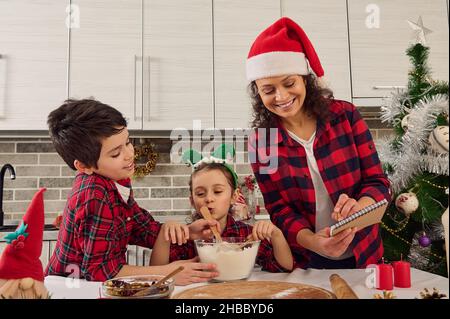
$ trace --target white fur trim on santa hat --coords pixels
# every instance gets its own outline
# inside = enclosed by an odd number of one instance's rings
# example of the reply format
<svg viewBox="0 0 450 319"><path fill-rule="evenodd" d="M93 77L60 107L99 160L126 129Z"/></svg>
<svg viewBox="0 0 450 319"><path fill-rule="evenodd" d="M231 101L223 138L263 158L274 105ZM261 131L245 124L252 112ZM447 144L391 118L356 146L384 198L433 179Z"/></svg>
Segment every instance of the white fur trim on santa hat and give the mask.
<svg viewBox="0 0 450 319"><path fill-rule="evenodd" d="M258 79L287 74L295 74L306 75L311 73L305 54L300 52L280 51L275 52L270 52L254 56L248 59L246 63L246 68L247 80L251 82Z"/></svg>

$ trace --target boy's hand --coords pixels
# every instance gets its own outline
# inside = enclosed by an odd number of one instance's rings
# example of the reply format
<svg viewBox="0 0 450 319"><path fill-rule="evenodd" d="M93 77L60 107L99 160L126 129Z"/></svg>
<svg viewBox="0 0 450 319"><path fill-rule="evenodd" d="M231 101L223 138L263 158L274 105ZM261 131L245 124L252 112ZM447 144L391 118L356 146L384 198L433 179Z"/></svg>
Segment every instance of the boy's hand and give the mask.
<svg viewBox="0 0 450 319"><path fill-rule="evenodd" d="M261 240L267 239L270 242L272 238L276 236L283 235L280 229L274 225L271 221L265 220L263 221L259 221L254 224L251 236L256 240L258 239Z"/></svg>
<svg viewBox="0 0 450 319"><path fill-rule="evenodd" d="M190 235L189 239L193 240L198 239L206 239L210 238L214 235L213 234L210 228L214 226L217 227L218 232L221 233L220 225L218 221L214 220L210 220L210 221L204 219L200 219L195 221L188 226L189 228L189 235Z"/></svg>
<svg viewBox="0 0 450 319"><path fill-rule="evenodd" d="M216 265L208 263L200 263L198 257L187 260L181 260L173 262L168 265L171 271L180 266L184 266L184 269L176 275L174 276L175 284L178 285L188 285L188 284L205 282L212 278L217 277L219 274L216 269Z"/></svg>
<svg viewBox="0 0 450 319"><path fill-rule="evenodd" d="M163 231L164 236L165 240L170 242L173 244L177 243L179 245L185 244L186 243L188 238L189 238L189 230L188 226L174 221L168 221L162 225L162 227L161 231Z"/></svg>

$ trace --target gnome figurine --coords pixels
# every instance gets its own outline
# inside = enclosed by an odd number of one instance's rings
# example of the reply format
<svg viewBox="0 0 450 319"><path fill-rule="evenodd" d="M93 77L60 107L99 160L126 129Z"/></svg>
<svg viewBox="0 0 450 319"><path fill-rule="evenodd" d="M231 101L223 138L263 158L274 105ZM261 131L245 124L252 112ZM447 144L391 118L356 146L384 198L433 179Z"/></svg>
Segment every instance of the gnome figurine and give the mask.
<svg viewBox="0 0 450 319"><path fill-rule="evenodd" d="M7 245L0 258L0 299L38 299L49 298L48 292L44 284L44 275L42 263L39 258L41 254L43 237L44 223L44 205L43 194L46 189L42 187L34 196L21 223L16 230L16 231L5 236Z"/></svg>

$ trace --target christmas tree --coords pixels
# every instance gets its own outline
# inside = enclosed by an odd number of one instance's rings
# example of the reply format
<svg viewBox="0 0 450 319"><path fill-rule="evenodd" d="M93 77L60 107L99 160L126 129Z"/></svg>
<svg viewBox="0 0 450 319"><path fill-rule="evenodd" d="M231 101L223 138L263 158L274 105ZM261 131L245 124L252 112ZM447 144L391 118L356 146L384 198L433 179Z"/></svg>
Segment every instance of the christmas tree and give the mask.
<svg viewBox="0 0 450 319"><path fill-rule="evenodd" d="M407 259L413 267L441 275L447 277L447 269L444 238L444 229L440 218L448 206L449 147L448 136L448 82L432 80L427 62L430 48L419 42L412 45L406 51L413 66L409 72L407 89L396 91L384 104L381 109L381 120L392 125L395 135L389 139L378 141L379 156L385 172L391 181L394 201L388 208L383 218L381 230L385 249L384 258L390 261Z"/></svg>

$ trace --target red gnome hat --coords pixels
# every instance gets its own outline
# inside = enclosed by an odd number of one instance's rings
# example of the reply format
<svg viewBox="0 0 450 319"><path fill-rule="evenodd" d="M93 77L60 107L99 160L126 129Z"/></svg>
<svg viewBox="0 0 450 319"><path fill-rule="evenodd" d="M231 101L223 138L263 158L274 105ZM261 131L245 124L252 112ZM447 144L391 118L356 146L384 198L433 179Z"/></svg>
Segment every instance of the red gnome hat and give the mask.
<svg viewBox="0 0 450 319"><path fill-rule="evenodd" d="M6 241L9 245L4 250L0 260L0 279L19 279L29 277L39 281L44 281L43 267L40 258L42 247L44 224L44 205L43 194L46 189L42 187L33 197L21 224L16 231L5 236Z"/></svg>
<svg viewBox="0 0 450 319"><path fill-rule="evenodd" d="M285 16L274 23L261 33L256 39L250 49L246 64L247 81L251 82L255 80L269 77L293 74L305 75L312 74L311 69L319 79L324 76L324 71L314 48L308 37L302 28L292 20Z"/></svg>

